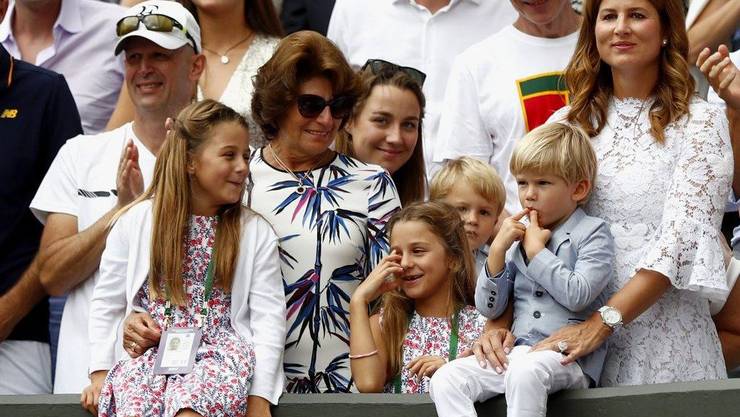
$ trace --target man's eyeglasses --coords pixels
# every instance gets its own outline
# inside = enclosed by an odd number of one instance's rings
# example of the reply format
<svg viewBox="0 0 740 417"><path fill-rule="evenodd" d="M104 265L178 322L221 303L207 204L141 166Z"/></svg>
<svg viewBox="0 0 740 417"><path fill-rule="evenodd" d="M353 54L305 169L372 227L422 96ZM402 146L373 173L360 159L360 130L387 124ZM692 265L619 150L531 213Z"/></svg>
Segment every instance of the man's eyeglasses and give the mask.
<svg viewBox="0 0 740 417"><path fill-rule="evenodd" d="M190 42L197 53L199 52L194 40L184 27L176 20L168 16L160 14L150 14L146 15L128 16L118 21L116 28L117 37L121 37L137 30L141 21L149 31L162 32L172 32L176 29L180 29L185 35Z"/></svg>
<svg viewBox="0 0 740 417"><path fill-rule="evenodd" d="M355 102L355 98L350 96L340 96L327 101L321 96L309 94L298 95L296 101L298 110L301 115L306 118L315 118L319 116L328 105L332 117L336 119L343 119L349 116Z"/></svg>
<svg viewBox="0 0 740 417"><path fill-rule="evenodd" d="M397 72L403 72L420 85L422 87L426 78L426 74L419 70L411 67L397 65L391 62L380 59L368 59L361 69L363 71L368 67L374 75L390 77Z"/></svg>

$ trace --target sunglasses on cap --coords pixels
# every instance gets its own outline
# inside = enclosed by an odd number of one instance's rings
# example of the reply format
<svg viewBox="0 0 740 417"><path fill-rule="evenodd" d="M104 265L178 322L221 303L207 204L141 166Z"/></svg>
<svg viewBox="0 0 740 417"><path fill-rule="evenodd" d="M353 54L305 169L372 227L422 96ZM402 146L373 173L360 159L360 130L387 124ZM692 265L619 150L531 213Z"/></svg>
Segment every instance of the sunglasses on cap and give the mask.
<svg viewBox="0 0 740 417"><path fill-rule="evenodd" d="M118 21L116 25L116 33L119 38L137 30L139 26L139 23L143 23L147 30L157 32L172 32L176 29L180 29L185 35L190 42L194 49L198 52L196 44L194 40L184 27L176 20L168 16L160 14L150 14L146 15L128 16Z"/></svg>
<svg viewBox="0 0 740 417"><path fill-rule="evenodd" d="M301 115L306 118L315 118L319 116L328 105L332 117L336 119L343 119L349 116L355 102L355 98L350 96L340 96L327 101L321 96L309 94L298 95L296 101L298 110Z"/></svg>
<svg viewBox="0 0 740 417"><path fill-rule="evenodd" d="M380 59L368 59L361 69L363 71L368 68L369 68L374 75L389 77L400 71L407 75L422 87L426 78L426 74L419 70L411 67L397 65L391 62Z"/></svg>

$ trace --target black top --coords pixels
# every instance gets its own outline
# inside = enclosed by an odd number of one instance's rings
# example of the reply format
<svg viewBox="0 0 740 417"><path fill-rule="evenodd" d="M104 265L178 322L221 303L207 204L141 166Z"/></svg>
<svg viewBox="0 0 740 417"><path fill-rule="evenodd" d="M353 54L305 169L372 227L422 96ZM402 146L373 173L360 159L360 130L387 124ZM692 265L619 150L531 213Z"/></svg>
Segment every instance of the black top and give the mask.
<svg viewBox="0 0 740 417"><path fill-rule="evenodd" d="M74 100L62 75L12 58L0 44L0 294L4 293L17 282L37 252L42 228L31 212L29 206L36 191L58 150L68 139L82 133L80 118ZM45 298L15 328L7 339L48 342L48 303Z"/></svg>
<svg viewBox="0 0 740 417"><path fill-rule="evenodd" d="M281 21L286 34L302 30L312 30L320 33L326 36L329 23L335 2L335 0L284 0L282 6Z"/></svg>

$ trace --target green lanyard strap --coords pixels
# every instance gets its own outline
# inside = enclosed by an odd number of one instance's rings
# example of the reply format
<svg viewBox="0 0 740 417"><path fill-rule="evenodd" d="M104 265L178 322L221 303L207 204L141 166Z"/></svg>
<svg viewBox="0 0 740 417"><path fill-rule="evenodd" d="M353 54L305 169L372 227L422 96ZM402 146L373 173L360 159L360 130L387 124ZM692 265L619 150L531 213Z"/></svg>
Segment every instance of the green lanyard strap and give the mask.
<svg viewBox="0 0 740 417"><path fill-rule="evenodd" d="M196 315L196 323L197 327L202 327L203 323L209 312L208 304L212 296L213 284L213 261L215 258L215 248L211 254L207 268L206 273L205 289L204 300L201 307L200 313ZM165 309L164 313L165 317L165 327L168 327L173 315L172 306L165 287L165 294L166 298L165 303Z"/></svg>
<svg viewBox="0 0 740 417"><path fill-rule="evenodd" d="M448 358L448 362L456 359L457 354L459 335L458 336L459 323L458 325L459 317L459 311L456 311L452 318L451 327L451 333L450 340ZM401 377L403 370L401 370L395 377L393 381L393 393L402 394L402 386Z"/></svg>

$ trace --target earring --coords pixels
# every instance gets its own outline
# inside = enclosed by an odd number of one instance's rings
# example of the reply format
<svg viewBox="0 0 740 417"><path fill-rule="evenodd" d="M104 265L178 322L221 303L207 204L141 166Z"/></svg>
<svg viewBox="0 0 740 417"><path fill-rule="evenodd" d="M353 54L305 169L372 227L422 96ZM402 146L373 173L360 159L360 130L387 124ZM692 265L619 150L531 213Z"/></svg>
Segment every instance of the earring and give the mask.
<svg viewBox="0 0 740 417"><path fill-rule="evenodd" d="M662 45L663 47L667 46L668 42L668 40L667 39L663 39L662 41Z"/></svg>

